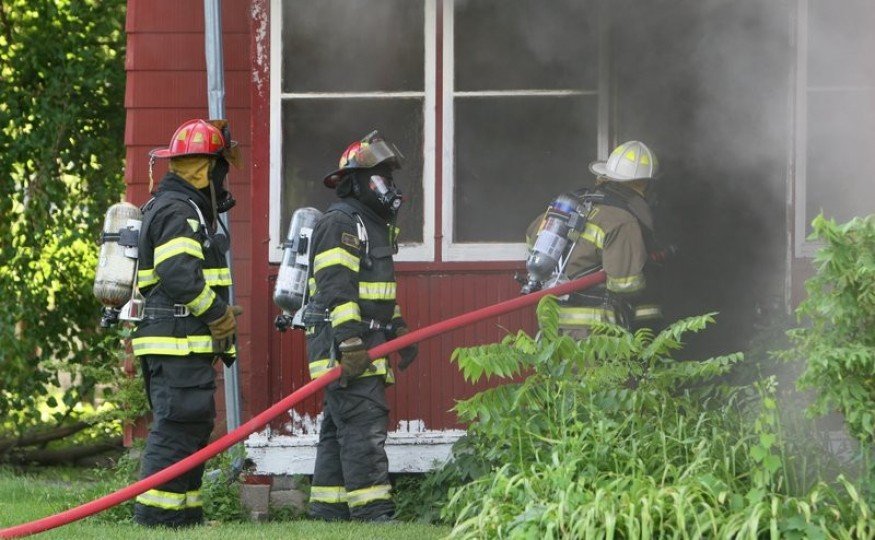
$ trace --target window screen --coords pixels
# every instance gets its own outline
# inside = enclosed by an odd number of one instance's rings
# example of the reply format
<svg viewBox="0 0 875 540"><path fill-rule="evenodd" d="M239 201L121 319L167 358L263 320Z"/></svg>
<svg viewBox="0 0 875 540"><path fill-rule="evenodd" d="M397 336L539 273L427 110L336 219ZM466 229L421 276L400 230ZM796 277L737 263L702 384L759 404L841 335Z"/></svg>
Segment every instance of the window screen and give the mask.
<svg viewBox="0 0 875 540"><path fill-rule="evenodd" d="M281 133L281 200L280 231L284 238L294 209L304 206L313 206L324 211L336 198L333 191L323 186L322 178L337 167L340 155L349 144L376 128L408 158L394 179L407 197L398 219L403 243L417 243L423 240L422 183L424 72L424 3L410 0L319 0L286 0L282 2L281 91L280 103Z"/></svg>
<svg viewBox="0 0 875 540"><path fill-rule="evenodd" d="M843 221L875 212L875 179L869 166L871 148L875 147L875 62L872 55L875 45L875 4L870 0L845 0L838 5L830 0L809 0L808 12L807 41L806 121L807 126L805 193L805 221L809 233L811 220L821 211L828 217Z"/></svg>
<svg viewBox="0 0 875 540"><path fill-rule="evenodd" d="M522 243L526 227L557 193L578 188L592 180L586 166L597 157L598 109L598 16L597 1L564 0L551 2L548 10L540 0L479 0L455 3L454 18L454 138L453 241L457 243Z"/></svg>

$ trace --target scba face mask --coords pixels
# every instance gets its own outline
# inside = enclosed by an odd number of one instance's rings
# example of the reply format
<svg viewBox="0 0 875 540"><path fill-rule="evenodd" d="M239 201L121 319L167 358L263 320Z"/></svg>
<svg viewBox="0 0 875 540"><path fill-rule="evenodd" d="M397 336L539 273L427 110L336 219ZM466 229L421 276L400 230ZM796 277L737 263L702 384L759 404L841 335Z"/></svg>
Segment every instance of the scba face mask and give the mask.
<svg viewBox="0 0 875 540"><path fill-rule="evenodd" d="M227 212L236 205L236 201L229 191L225 190L225 182L229 169L229 163L224 157L220 156L216 159L209 173L210 181L215 190L216 204L216 211L220 214Z"/></svg>
<svg viewBox="0 0 875 540"><path fill-rule="evenodd" d="M369 181L369 186L375 195L379 203L393 214L398 212L403 202L403 193L395 186L391 177L375 174L370 176Z"/></svg>

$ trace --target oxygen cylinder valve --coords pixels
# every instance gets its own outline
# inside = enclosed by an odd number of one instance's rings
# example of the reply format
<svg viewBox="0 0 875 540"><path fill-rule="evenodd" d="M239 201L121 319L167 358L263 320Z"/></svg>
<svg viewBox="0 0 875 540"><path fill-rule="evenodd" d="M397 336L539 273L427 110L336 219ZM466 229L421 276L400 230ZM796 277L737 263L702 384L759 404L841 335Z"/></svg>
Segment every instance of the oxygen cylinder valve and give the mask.
<svg viewBox="0 0 875 540"><path fill-rule="evenodd" d="M283 313L275 317L274 325L280 332L284 332L293 326L293 317L287 314Z"/></svg>
<svg viewBox="0 0 875 540"><path fill-rule="evenodd" d="M119 322L120 309L116 308L104 306L101 311L101 317L99 322L100 328L107 329Z"/></svg>

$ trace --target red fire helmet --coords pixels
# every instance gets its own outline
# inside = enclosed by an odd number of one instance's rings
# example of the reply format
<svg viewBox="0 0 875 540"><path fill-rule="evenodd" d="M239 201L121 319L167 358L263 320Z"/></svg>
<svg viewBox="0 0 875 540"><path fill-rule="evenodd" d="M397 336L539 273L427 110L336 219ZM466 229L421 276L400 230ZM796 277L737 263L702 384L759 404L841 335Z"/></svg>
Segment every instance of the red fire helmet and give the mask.
<svg viewBox="0 0 875 540"><path fill-rule="evenodd" d="M197 155L217 156L226 146L221 130L207 121L200 119L185 121L176 131L173 136L168 148L153 149L149 155L155 158L170 158Z"/></svg>

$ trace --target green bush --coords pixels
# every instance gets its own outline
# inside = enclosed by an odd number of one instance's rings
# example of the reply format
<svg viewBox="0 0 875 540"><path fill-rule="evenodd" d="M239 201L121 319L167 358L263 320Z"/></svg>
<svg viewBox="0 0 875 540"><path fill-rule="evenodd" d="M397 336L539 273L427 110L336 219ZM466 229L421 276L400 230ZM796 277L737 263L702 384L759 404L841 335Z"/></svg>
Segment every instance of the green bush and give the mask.
<svg viewBox="0 0 875 540"><path fill-rule="evenodd" d="M836 409L842 413L852 435L869 451L875 446L875 215L864 219L857 218L840 226L820 215L813 222L813 233L809 239L824 242L815 259L817 274L806 282L807 298L798 306L797 315L809 325L789 332L794 348L789 355L806 359L806 368L799 381L800 387L817 389L817 397L811 411L816 414L824 414Z"/></svg>
<svg viewBox="0 0 875 540"><path fill-rule="evenodd" d="M677 322L656 336L645 329L633 334L614 326L599 326L589 338L580 342L559 334L556 300L547 298L538 307L541 334L537 340L521 332L495 344L455 351L453 358L469 381L493 376L508 381L457 404L456 411L469 425L465 466L455 462L423 483L430 488L445 486L448 500L441 517L455 524L453 537L588 538L760 537L803 538L832 537L867 538L875 532L870 508L852 484L841 478L834 486L819 483L797 495L788 476L794 460L783 439L772 377L740 388L714 382L743 360L739 353L696 362L675 362L670 355L681 348L684 333L701 331L714 320L710 314Z"/></svg>

